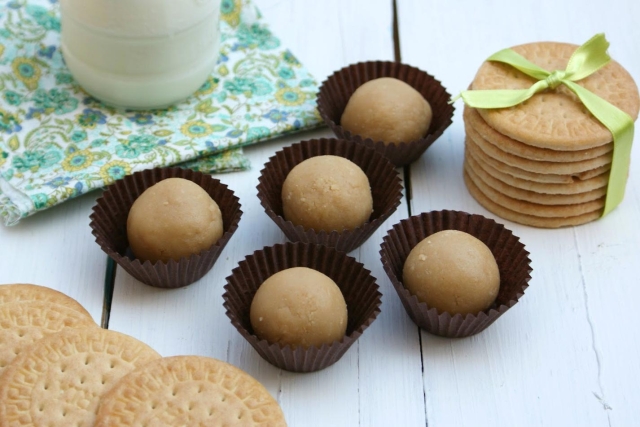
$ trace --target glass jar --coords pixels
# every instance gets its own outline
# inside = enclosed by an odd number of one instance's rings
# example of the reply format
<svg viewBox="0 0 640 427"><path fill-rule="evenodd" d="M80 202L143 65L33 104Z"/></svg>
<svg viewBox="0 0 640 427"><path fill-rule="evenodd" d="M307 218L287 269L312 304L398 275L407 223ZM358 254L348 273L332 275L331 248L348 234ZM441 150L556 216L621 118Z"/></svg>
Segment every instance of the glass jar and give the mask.
<svg viewBox="0 0 640 427"><path fill-rule="evenodd" d="M219 54L219 32L220 0L61 0L62 31L61 42L62 52L66 63L78 83L91 95L109 105L131 109L148 109L165 108L190 96L204 83L214 68Z"/></svg>

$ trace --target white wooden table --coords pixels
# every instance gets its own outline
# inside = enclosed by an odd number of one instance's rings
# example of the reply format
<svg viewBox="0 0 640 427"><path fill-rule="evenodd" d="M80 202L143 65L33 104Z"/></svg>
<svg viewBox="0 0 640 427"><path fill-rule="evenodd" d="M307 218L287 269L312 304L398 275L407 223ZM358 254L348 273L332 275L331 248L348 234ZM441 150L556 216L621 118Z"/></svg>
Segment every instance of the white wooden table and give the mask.
<svg viewBox="0 0 640 427"><path fill-rule="evenodd" d="M637 268L640 260L640 152L635 146L626 198L614 212L602 220L576 228L540 230L497 219L520 236L532 255L534 274L526 294L516 306L483 333L464 340L441 339L421 331L409 320L379 262L379 244L390 226L411 214L447 208L477 213L496 218L473 201L462 181L463 129L459 104L453 124L419 161L403 172L409 192L395 214L360 248L351 253L373 271L384 295L381 315L340 361L324 371L311 374L291 374L267 364L239 335L225 316L221 297L227 274L250 252L286 239L264 213L256 196L257 178L264 162L278 149L302 139L332 135L327 129L277 140L245 149L253 164L252 171L218 176L240 196L244 213L240 226L212 271L197 283L180 290L160 290L145 286L117 268L111 305L105 283L107 260L90 234L88 217L98 193L90 194L30 218L14 228L0 228L0 283L29 282L57 288L82 302L98 322L147 342L163 355L194 354L219 358L242 368L260 380L279 401L291 427L416 426L635 426L640 424L640 328L636 319L640 290ZM364 60L391 60L397 57L434 75L454 94L468 85L481 62L491 53L511 45L542 40L566 41L580 44L598 32L605 32L612 45L609 52L640 82L640 2L633 0L598 1L506 0L397 0L395 12L392 0L327 0L320 2L288 0L255 0L273 29L320 81L346 64ZM400 42L394 49L394 17Z"/></svg>

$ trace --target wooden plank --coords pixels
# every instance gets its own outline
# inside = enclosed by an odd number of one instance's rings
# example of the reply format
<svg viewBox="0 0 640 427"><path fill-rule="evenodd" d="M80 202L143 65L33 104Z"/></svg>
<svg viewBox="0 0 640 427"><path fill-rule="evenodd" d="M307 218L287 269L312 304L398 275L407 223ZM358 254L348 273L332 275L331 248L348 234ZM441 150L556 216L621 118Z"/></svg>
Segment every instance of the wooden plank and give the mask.
<svg viewBox="0 0 640 427"><path fill-rule="evenodd" d="M521 237L532 254L534 272L531 286L520 303L488 330L476 337L460 340L447 340L423 334L423 345L428 422L430 426L467 425L632 425L633 404L640 396L635 380L638 376L638 334L633 327L620 327L632 321L633 303L640 295L634 280L633 260L638 260L638 227L635 219L640 211L638 191L638 154L635 150L627 199L610 217L602 221L573 229L543 230L517 225L498 218ZM618 0L604 8L597 2L506 1L476 2L468 0L453 3L398 0L402 61L422 68L436 76L453 94L466 88L482 61L493 52L509 46L540 40L557 40L581 44L597 32L605 31L612 44L610 51L636 78L640 73L638 31L633 20L640 10L635 2ZM462 105L458 103L454 124L411 170L413 197L411 204L413 213L438 209L459 209L496 217L482 208L469 196L462 179L463 142Z"/></svg>
<svg viewBox="0 0 640 427"><path fill-rule="evenodd" d="M103 286L107 258L95 242L89 226L89 216L95 200L101 193L96 193L86 195L26 219L13 227L0 226L0 283L32 283L56 289L74 298L84 305L96 322L100 323L103 315Z"/></svg>
<svg viewBox="0 0 640 427"><path fill-rule="evenodd" d="M300 60L314 75L320 82L337 70L352 63L371 60L394 60L392 25L393 21L391 0L358 0L344 1L332 0L320 2L282 0L256 0L255 4L260 8L269 24L285 46L289 47Z"/></svg>
<svg viewBox="0 0 640 427"><path fill-rule="evenodd" d="M340 361L324 371L302 375L280 371L261 359L233 328L224 313L221 296L226 277L244 256L262 247L285 241L285 237L267 217L256 196L257 179L264 163L277 150L301 139L332 136L325 129L246 148L254 169L250 171L217 176L239 194L244 212L240 227L210 273L200 281L184 289L167 291L153 289L139 283L121 270L117 272L110 328L130 334L148 343L165 356L177 354L199 354L227 360L258 378L280 402L291 426L352 426L425 425L425 415L418 330L407 317L380 265L378 252L382 237L388 228L408 214L405 202L365 245L351 254L365 264L379 280L384 296L382 315ZM322 3L267 0L255 1L273 30L320 81L334 71L353 62L372 59L393 59L391 3L387 0L342 2L335 0Z"/></svg>
<svg viewBox="0 0 640 427"><path fill-rule="evenodd" d="M640 362L637 357L640 340L640 331L630 325L635 324L635 304L640 296L637 268L640 257L640 228L637 220L640 213L640 183L639 172L640 156L636 148L632 160L632 170L625 200L617 209L599 222L574 229L574 237L579 251L581 272L580 279L587 312L587 323L592 336L592 348L597 364L597 388L591 391L606 412L612 426L634 425L637 421L637 403L640 398L637 382L640 372Z"/></svg>
<svg viewBox="0 0 640 427"><path fill-rule="evenodd" d="M598 388L591 391L607 413L609 424L613 426L633 425L637 423L637 403L640 399L640 391L636 381L640 374L640 362L637 356L640 343L640 330L629 326L635 323L635 302L640 298L637 269L640 256L640 227L637 219L640 213L640 152L636 146L632 152L631 169L625 200L616 210L602 220L583 227L575 227L574 235L580 256L581 277L587 314L587 320L592 336L592 350L596 357ZM609 53L626 68L637 81L640 77L640 48L637 43L640 32L634 17L640 16L640 3L631 1L618 1L609 5L605 12L591 3L586 26L593 31L605 31L612 44ZM636 129L635 145L640 144L640 139Z"/></svg>
<svg viewBox="0 0 640 427"><path fill-rule="evenodd" d="M422 370L420 351L419 330L406 313L380 261L379 252L383 237L392 226L408 216L408 207L404 198L400 207L374 234L367 242L353 253L372 273L377 278L383 298L382 311L379 317L358 342L359 358L358 362L360 403L360 426L424 426L426 421L424 395L421 378Z"/></svg>

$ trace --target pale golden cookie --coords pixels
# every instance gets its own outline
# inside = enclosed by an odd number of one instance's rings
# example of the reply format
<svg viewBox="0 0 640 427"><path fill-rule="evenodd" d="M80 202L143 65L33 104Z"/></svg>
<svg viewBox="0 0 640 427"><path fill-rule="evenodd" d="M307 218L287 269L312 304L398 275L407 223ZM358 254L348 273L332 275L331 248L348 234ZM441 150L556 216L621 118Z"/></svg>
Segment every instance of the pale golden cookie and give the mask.
<svg viewBox="0 0 640 427"><path fill-rule="evenodd" d="M13 302L0 305L0 375L6 366L32 344L44 337L67 328L78 328L97 327L90 316L71 309L67 307L46 301L27 301L23 302Z"/></svg>
<svg viewBox="0 0 640 427"><path fill-rule="evenodd" d="M81 304L74 299L56 290L47 287L31 284L8 284L4 285L0 285L0 304L14 302L37 301L43 301L65 306L89 317L92 317Z"/></svg>
<svg viewBox="0 0 640 427"><path fill-rule="evenodd" d="M598 199L606 195L606 187L582 193L572 194L548 194L519 189L494 178L483 170L471 157L466 157L464 166L466 170L470 170L483 181L487 185L499 192L507 196L520 200L547 205L555 205L576 204L583 203Z"/></svg>
<svg viewBox="0 0 640 427"><path fill-rule="evenodd" d="M595 177L583 181L577 179L570 183L542 183L518 178L514 176L500 171L492 166L487 162L482 161L466 147L465 152L465 159L471 159L486 173L508 185L521 189L546 194L574 194L583 193L600 189L605 194L609 176L607 171Z"/></svg>
<svg viewBox="0 0 640 427"><path fill-rule="evenodd" d="M602 213L602 209L573 217L557 218L540 217L532 215L528 215L519 213L506 208L495 203L475 186L465 171L464 176L464 181L470 193L476 201L486 209L503 218L514 222L530 226L542 228L556 228L579 225L594 221L601 217Z"/></svg>
<svg viewBox="0 0 640 427"><path fill-rule="evenodd" d="M140 367L123 378L103 397L98 412L95 427L180 427L184 426L273 427L286 427L284 416L278 404L264 387L259 382L243 371L231 365L215 359L195 356L178 356L157 360Z"/></svg>
<svg viewBox="0 0 640 427"><path fill-rule="evenodd" d="M580 204L562 205L545 205L518 200L501 193L492 188L476 175L469 169L465 169L465 172L473 183L488 197L495 203L513 211L533 216L557 218L563 218L582 215L603 208L605 201L604 197L596 200Z"/></svg>
<svg viewBox="0 0 640 427"><path fill-rule="evenodd" d="M500 133L488 125L482 118L476 109L465 106L463 116L465 124L473 129L485 140L491 143L506 152L517 156L533 160L555 162L572 162L593 159L608 153L613 150L613 143L607 144L589 149L572 151L563 151L541 148L525 144Z"/></svg>
<svg viewBox="0 0 640 427"><path fill-rule="evenodd" d="M543 183L562 183L569 184L579 180L587 180L600 175L610 170L610 163L578 174L565 174L539 173L527 171L520 168L509 165L488 155L476 145L473 139L467 136L465 140L466 147L472 152L481 163L486 163L504 173L506 173L518 178Z"/></svg>
<svg viewBox="0 0 640 427"><path fill-rule="evenodd" d="M465 125L465 130L468 137L487 155L511 166L534 173L549 174L576 175L610 164L612 159L612 153L604 154L596 158L574 162L558 162L536 161L513 155L504 151L483 139L475 130L467 125Z"/></svg>
<svg viewBox="0 0 640 427"><path fill-rule="evenodd" d="M610 143L612 139L611 133L596 119L587 110L577 97L563 84L554 89L549 89L514 107L499 109L483 109L478 111L488 125L498 132L529 145L558 150L582 150ZM628 113L634 121L638 116L640 101L637 87L633 79L625 69L615 61L611 61L608 65L576 83ZM513 67L502 63L486 61L480 68L472 84L473 90L518 89L528 89L536 80L524 74ZM512 49L530 61L550 72L565 69L569 59L578 46L570 44L549 42L540 42L517 46Z"/></svg>
<svg viewBox="0 0 640 427"><path fill-rule="evenodd" d="M0 378L0 427L93 427L101 396L112 388L120 378L136 368L160 357L153 349L133 338L119 333L98 328L67 329L39 340L19 355L4 371Z"/></svg>

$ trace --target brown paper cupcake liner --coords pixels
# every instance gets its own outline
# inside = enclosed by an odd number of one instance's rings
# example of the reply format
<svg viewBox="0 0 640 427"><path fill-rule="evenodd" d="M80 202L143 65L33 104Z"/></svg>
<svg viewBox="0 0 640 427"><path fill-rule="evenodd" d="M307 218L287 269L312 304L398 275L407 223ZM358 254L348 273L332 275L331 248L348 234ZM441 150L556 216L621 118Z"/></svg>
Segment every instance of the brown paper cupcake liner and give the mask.
<svg viewBox="0 0 640 427"><path fill-rule="evenodd" d="M189 285L203 277L212 267L238 226L242 213L239 200L226 185L208 175L190 170L177 168L155 168L134 173L110 185L98 200L90 217L92 232L103 251L135 278L148 285L161 288L177 288ZM161 180L174 177L187 179L201 186L218 205L222 213L224 234L212 247L197 254L167 262L160 261L153 263L149 260L142 263L133 256L128 244L126 227L129 211L134 202L145 190Z"/></svg>
<svg viewBox="0 0 640 427"><path fill-rule="evenodd" d="M448 337L464 337L477 334L489 326L510 308L516 304L528 286L531 271L529 255L519 238L501 224L480 215L445 210L426 213L408 218L395 225L384 238L381 248L381 258L383 265L409 316L418 326L433 334ZM431 308L425 303L420 301L405 288L402 282L404 263L410 252L418 243L428 236L440 231L449 229L458 230L471 234L487 245L495 257L500 273L500 289L496 300L491 307L477 314L453 314L446 312L439 313L435 308Z"/></svg>
<svg viewBox="0 0 640 427"><path fill-rule="evenodd" d="M346 139L373 148L391 161L396 166L408 165L416 160L425 152L427 148L437 140L452 122L454 107L449 103L451 96L438 80L420 69L403 64L394 62L373 61L359 63L348 66L334 73L323 82L320 88L317 101L320 114L324 121L333 131L338 138ZM427 135L419 140L386 145L382 142L352 134L344 129L340 124L341 117L350 98L357 88L368 81L383 77L392 77L405 82L421 93L431 106L433 113L432 121Z"/></svg>
<svg viewBox="0 0 640 427"><path fill-rule="evenodd" d="M363 244L373 233L399 206L402 195L402 186L397 172L391 163L381 155L364 145L354 144L348 141L335 139L314 139L294 144L279 151L269 159L260 175L258 188L258 196L267 214L285 234L290 241L326 245L348 253ZM368 177L371 188L373 201L373 212L368 222L353 230L327 232L310 229L305 230L303 226L297 226L284 218L281 194L283 184L288 174L296 165L309 158L321 155L333 155L347 158L360 167Z"/></svg>
<svg viewBox="0 0 640 427"><path fill-rule="evenodd" d="M337 362L371 324L380 312L381 298L376 280L364 266L353 258L326 246L303 243L286 243L264 248L246 257L227 279L227 283L223 297L227 315L240 334L253 346L260 356L278 368L295 372L310 372L323 369ZM253 332L250 320L250 309L253 298L259 287L267 278L280 271L295 267L306 267L314 269L330 277L340 288L347 304L348 320L346 335L339 341L317 347L285 346L259 339Z"/></svg>

